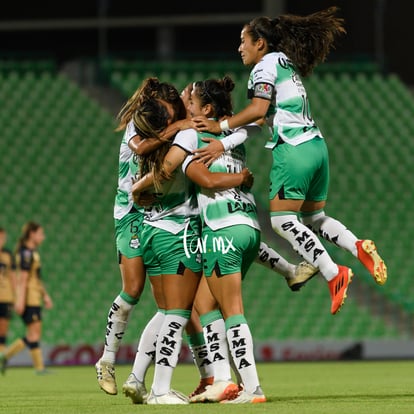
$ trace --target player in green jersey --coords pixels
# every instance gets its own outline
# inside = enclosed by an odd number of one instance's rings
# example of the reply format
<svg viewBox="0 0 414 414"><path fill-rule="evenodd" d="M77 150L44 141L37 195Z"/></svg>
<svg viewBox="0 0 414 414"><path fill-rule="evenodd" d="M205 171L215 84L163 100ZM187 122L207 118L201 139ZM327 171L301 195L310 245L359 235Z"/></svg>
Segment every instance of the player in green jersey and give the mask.
<svg viewBox="0 0 414 414"><path fill-rule="evenodd" d="M325 141L312 116L308 97L301 78L309 75L317 64L324 61L338 36L344 33L343 19L335 17L338 8L333 7L307 16L282 15L275 18L257 17L242 28L239 50L244 65L253 66L248 83L248 95L251 101L243 110L225 120L218 122L199 117L194 119L199 130L217 133L265 118L272 124L272 140L265 146L272 151L273 163L270 174L270 213L272 226L275 232L289 242L294 250L300 254L307 262L320 269L322 276L326 279L331 297L331 313L336 314L343 305L353 274L351 268L334 263L317 235L354 254L368 270L377 284L383 285L387 278L387 269L372 240L359 239L340 222L324 214L329 182L329 158Z"/></svg>
<svg viewBox="0 0 414 414"><path fill-rule="evenodd" d="M174 119L185 114L179 94L167 84L161 83L156 78L147 78L122 108L119 114L119 125L116 130L124 131L119 152L119 174L114 206L116 244L122 281L122 290L115 298L108 312L104 351L95 366L99 385L107 393L113 395L117 394L117 386L115 376L115 359L132 310L139 300L145 284L146 271L142 257L140 234L144 217L142 208L134 204L131 194L132 181L139 172L139 155L150 151L159 145L159 140L142 140L134 123L134 116L146 114L149 123L154 126L154 133L164 132L164 137L175 133L177 125L183 126L182 119L169 130L164 131L166 125L173 123ZM131 374L123 386L123 392L136 403L142 403L146 397L146 389L143 381L146 369L150 362L154 339L152 332L157 332L164 318L164 305L160 278L149 276L158 310L154 317L150 320L138 346L135 375Z"/></svg>
<svg viewBox="0 0 414 414"><path fill-rule="evenodd" d="M163 174L158 174L159 181L184 170L200 188L197 196L203 225L201 238L191 240L186 252L187 257L203 253L204 272L207 276L208 285L225 319L227 341L230 345L231 353L244 387L240 394L237 385L231 382L230 371L226 377L221 378L222 372L215 371L215 383L207 388L205 401L216 401L223 400L236 403L253 403L262 402L266 400L260 387L255 366L251 334L244 316L241 292L241 281L250 265L257 255L260 242L260 231L255 204L251 194L240 190L239 186L243 184L251 184L251 174L244 166L244 147L238 147L223 156L208 169L204 164L185 162L192 149L197 148L201 142L201 136L193 129L179 132L163 161ZM203 111L209 115L219 117L231 114L231 91L234 87L233 81L227 77L222 80L211 80L195 83L190 106L193 114ZM155 170L152 175L133 185L133 193L137 193L154 181ZM212 326L208 323L212 313L205 318L206 328ZM184 161L184 168L176 168ZM240 341L233 338L236 334ZM197 105L193 104L197 99Z"/></svg>

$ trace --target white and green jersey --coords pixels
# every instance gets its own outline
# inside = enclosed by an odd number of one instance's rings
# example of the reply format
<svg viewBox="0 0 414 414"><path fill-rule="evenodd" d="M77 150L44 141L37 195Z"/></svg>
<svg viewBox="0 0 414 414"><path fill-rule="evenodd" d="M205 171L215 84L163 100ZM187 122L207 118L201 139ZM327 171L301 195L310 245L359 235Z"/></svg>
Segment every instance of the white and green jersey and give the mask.
<svg viewBox="0 0 414 414"><path fill-rule="evenodd" d="M311 114L310 106L305 88L300 77L296 72L292 63L283 52L273 52L267 54L255 65L250 74L248 82L248 94L249 98L257 97L267 99L271 101L267 117L273 119L273 136L270 142L265 146L272 149L280 138L285 142L295 146L312 139L317 136L322 137L321 133L314 121Z"/></svg>
<svg viewBox="0 0 414 414"><path fill-rule="evenodd" d="M254 228L260 230L257 214L257 210L254 198L252 193L246 189L237 188L233 188L225 190L210 190L203 188L198 188L197 199L203 223L215 231L216 230L230 226L243 224ZM239 145L234 148L225 152L209 166L210 172L239 173L245 166L246 153L244 145ZM220 139L226 135L217 136L209 133L199 133L191 128L178 133L174 142L189 153L208 144L201 140L206 137ZM185 171L187 167L192 160L192 154L185 159L181 169Z"/></svg>
<svg viewBox="0 0 414 414"><path fill-rule="evenodd" d="M183 172L179 167L174 172L171 179L163 183L161 189L157 191L158 197L157 203L144 211L144 223L148 225L162 229L171 233L176 234L183 230L190 219L199 215L195 185ZM175 139L172 144L174 146Z"/></svg>
<svg viewBox="0 0 414 414"><path fill-rule="evenodd" d="M129 148L128 144L129 140L137 134L133 123L131 120L127 126L122 139L119 154L118 179L117 193L115 197L114 212L114 219L120 219L130 212L131 209L134 204L131 191L132 189L132 179L136 177L139 170L138 159L139 157ZM138 211L142 209L135 205Z"/></svg>

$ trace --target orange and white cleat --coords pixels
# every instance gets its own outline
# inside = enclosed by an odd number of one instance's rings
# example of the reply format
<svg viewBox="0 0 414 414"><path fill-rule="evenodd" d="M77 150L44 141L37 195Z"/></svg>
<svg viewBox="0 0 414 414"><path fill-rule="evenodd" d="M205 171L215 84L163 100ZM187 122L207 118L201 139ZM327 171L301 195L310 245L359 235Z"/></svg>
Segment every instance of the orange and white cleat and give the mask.
<svg viewBox="0 0 414 414"><path fill-rule="evenodd" d="M223 400L231 400L237 397L239 393L239 386L231 381L220 380L215 382L211 385L206 386L206 391L190 399L190 402L219 402Z"/></svg>
<svg viewBox="0 0 414 414"><path fill-rule="evenodd" d="M356 244L358 254L358 258L362 264L366 267L375 281L379 285L384 285L387 280L387 268L383 260L378 253L374 242L370 240L358 240Z"/></svg>
<svg viewBox="0 0 414 414"><path fill-rule="evenodd" d="M333 279L328 282L328 286L330 291L331 299L331 313L336 314L341 308L345 300L348 287L351 282L353 275L353 271L349 268L344 266L338 265L339 272Z"/></svg>
<svg viewBox="0 0 414 414"><path fill-rule="evenodd" d="M221 403L234 404L251 404L264 403L266 402L266 398L262 391L260 387L257 387L256 391L253 393L248 393L248 392L244 390L240 391L237 397L233 399L229 400L222 400Z"/></svg>
<svg viewBox="0 0 414 414"><path fill-rule="evenodd" d="M192 402L202 402L202 400L199 396L205 392L208 386L212 385L214 382L214 377L208 377L206 378L201 378L199 384L195 390L188 396L191 403Z"/></svg>

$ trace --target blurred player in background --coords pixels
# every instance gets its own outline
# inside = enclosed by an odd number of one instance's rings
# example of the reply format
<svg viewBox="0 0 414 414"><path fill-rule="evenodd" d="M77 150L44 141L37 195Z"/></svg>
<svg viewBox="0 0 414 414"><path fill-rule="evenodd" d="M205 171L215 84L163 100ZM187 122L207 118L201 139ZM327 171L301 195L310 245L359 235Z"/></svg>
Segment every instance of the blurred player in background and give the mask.
<svg viewBox="0 0 414 414"><path fill-rule="evenodd" d="M15 340L4 352L0 354L0 368L4 372L7 362L15 355L19 353L26 347L28 347L36 374L44 374L49 372L45 369L42 351L40 345L42 330L42 306L50 310L53 306L53 302L46 289L41 277L41 262L38 250L45 238L44 228L38 223L29 220L24 226L16 248L16 291L15 310L18 315L20 315L26 327L26 335L22 338Z"/></svg>
<svg viewBox="0 0 414 414"><path fill-rule="evenodd" d="M14 256L10 250L6 248L7 237L7 233L4 228L0 228L0 352L4 352L7 342L7 337L10 319L11 319L14 305L15 295L15 261Z"/></svg>
<svg viewBox="0 0 414 414"><path fill-rule="evenodd" d="M338 36L345 33L343 19L335 17L337 7L333 7L307 16L283 15L275 18L263 17L256 18L242 28L239 50L244 65L253 66L248 83L248 93L251 103L238 113L220 123L202 118L194 119L200 131L222 132L266 117L273 130L273 135L266 147L272 150L273 162L270 174L270 213L272 226L275 232L289 242L294 250L308 262L318 268L328 283L331 300L331 314L337 313L343 304L353 273L350 268L334 263L317 235L354 254L368 270L377 284L383 285L387 278L387 270L372 241L359 239L340 222L324 214L329 182L329 159L327 146L322 134L312 117L308 97L301 78L311 74L315 66L324 61Z"/></svg>

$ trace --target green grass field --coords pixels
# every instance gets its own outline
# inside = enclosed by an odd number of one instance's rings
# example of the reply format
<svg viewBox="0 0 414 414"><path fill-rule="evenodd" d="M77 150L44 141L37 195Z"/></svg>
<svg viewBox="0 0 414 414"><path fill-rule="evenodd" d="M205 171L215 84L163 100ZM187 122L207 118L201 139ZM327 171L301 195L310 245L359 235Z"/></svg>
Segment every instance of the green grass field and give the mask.
<svg viewBox="0 0 414 414"><path fill-rule="evenodd" d="M120 413L215 413L266 413L289 414L390 414L414 413L414 361L386 361L382 362L301 362L257 364L263 390L268 398L268 403L253 405L193 404L186 406L152 406L134 405L121 393L116 396L110 396L101 391L96 381L94 367L52 367L50 376L36 376L31 368L9 368L4 376L0 378L0 411L8 414L23 413L37 414L58 413L95 413L105 414ZM198 383L198 375L192 364L182 364L175 369L172 387L189 394ZM119 389L129 373L130 366L118 366L116 371ZM150 387L153 370L148 373L147 387Z"/></svg>

